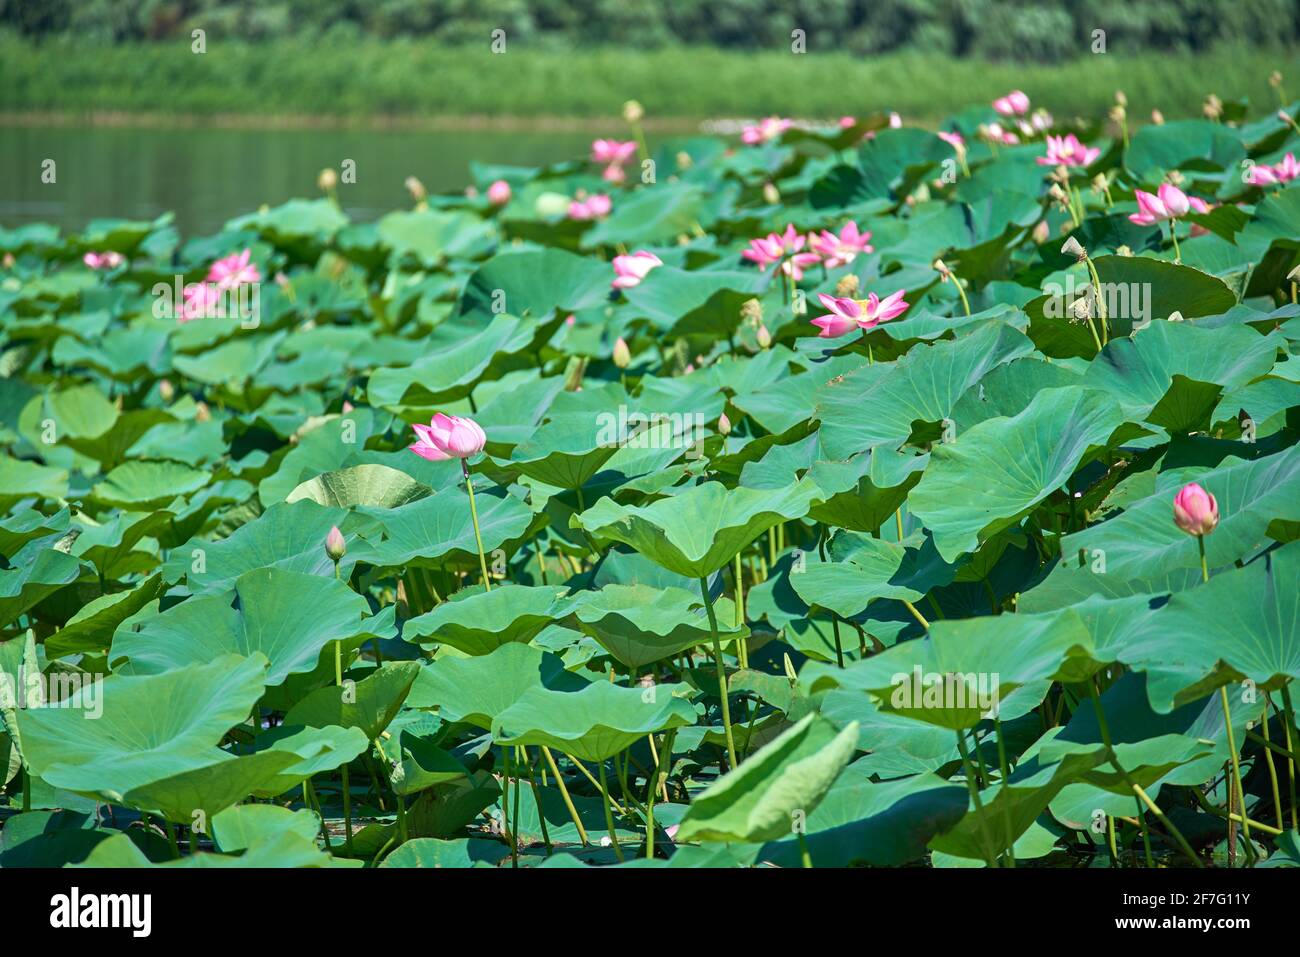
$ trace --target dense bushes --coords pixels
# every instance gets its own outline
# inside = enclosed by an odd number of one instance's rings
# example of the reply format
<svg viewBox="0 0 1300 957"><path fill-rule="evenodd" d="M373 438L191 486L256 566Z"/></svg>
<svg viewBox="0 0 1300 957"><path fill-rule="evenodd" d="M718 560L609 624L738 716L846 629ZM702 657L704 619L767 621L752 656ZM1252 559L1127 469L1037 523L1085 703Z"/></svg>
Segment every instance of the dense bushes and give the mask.
<svg viewBox="0 0 1300 957"><path fill-rule="evenodd" d="M1087 51L1095 29L1105 30L1107 46L1118 51L1203 49L1224 42L1272 46L1289 41L1300 31L1300 12L1293 0L1152 0L1136 4L1125 0L735 0L543 0L278 0L0 0L0 25L34 37L65 33L106 42L182 36L200 26L210 35L262 39L329 33L382 36L428 36L449 42L483 41L496 28L503 28L511 38L553 48L618 44L640 47L677 43L741 48L786 47L795 28L805 30L809 51L836 49L859 53L914 49L988 58L1055 60Z"/></svg>

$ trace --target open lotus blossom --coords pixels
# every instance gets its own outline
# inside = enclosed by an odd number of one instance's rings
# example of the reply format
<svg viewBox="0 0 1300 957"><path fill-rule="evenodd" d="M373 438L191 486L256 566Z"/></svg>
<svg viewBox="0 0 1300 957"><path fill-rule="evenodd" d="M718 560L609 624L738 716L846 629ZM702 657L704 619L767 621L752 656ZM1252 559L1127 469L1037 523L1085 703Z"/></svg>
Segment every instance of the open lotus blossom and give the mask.
<svg viewBox="0 0 1300 957"><path fill-rule="evenodd" d="M608 215L612 207L611 198L605 194L595 194L582 199L576 199L569 204L568 217L573 220L580 221L587 221Z"/></svg>
<svg viewBox="0 0 1300 957"><path fill-rule="evenodd" d="M1185 532L1192 535L1202 536L1214 530L1219 521L1219 512L1216 498L1196 483L1189 483L1181 488L1173 499L1173 514L1176 525Z"/></svg>
<svg viewBox="0 0 1300 957"><path fill-rule="evenodd" d="M1279 163L1271 165L1265 164L1256 164L1250 167L1247 173L1247 177L1250 183L1257 186L1265 186L1281 184L1290 182L1300 176L1300 164L1293 153L1288 153Z"/></svg>
<svg viewBox="0 0 1300 957"><path fill-rule="evenodd" d="M1045 156L1037 158L1036 162L1040 165L1048 166L1087 167L1097 160L1101 153L1100 148L1091 148L1082 143L1073 133L1060 137L1050 135L1046 137L1047 152Z"/></svg>
<svg viewBox="0 0 1300 957"><path fill-rule="evenodd" d="M487 197L490 204L494 206L503 206L510 201L512 194L512 190L510 184L504 180L499 179L490 184L487 190Z"/></svg>
<svg viewBox="0 0 1300 957"><path fill-rule="evenodd" d="M83 257L84 264L92 270L96 270L116 268L124 262L124 258L120 253L113 251L106 251L101 253L93 252L87 252Z"/></svg>
<svg viewBox="0 0 1300 957"><path fill-rule="evenodd" d="M213 263L207 276L207 282L216 284L220 290L233 289L243 284L259 282L261 277L258 267L250 262L251 250L247 248L240 253L232 254Z"/></svg>
<svg viewBox="0 0 1300 957"><path fill-rule="evenodd" d="M870 245L871 232L861 232L855 221L849 221L841 230L839 234L826 230L808 235L809 246L822 257L827 268L833 269L852 262L859 253L870 253L875 248Z"/></svg>
<svg viewBox="0 0 1300 957"><path fill-rule="evenodd" d="M765 270L766 266L781 261L786 255L800 252L804 247L806 241L804 236L797 233L793 225L789 223L783 233L770 233L766 236L751 240L748 248L741 253L743 257L758 264L761 270Z"/></svg>
<svg viewBox="0 0 1300 957"><path fill-rule="evenodd" d="M176 319L178 323L185 323L197 319L211 317L218 314L222 291L211 281L185 285L183 303L176 305Z"/></svg>
<svg viewBox="0 0 1300 957"><path fill-rule="evenodd" d="M748 145L758 145L780 137L792 124L792 120L772 116L760 120L757 124L745 126L742 131L741 137L743 142Z"/></svg>
<svg viewBox="0 0 1300 957"><path fill-rule="evenodd" d="M482 428L470 418L436 413L428 426L416 423L411 426L418 436L418 441L409 446L410 450L430 461L436 461L454 458L465 459L482 451L486 442L486 437Z"/></svg>
<svg viewBox="0 0 1300 957"><path fill-rule="evenodd" d="M1159 187L1157 194L1153 194L1140 190L1135 190L1135 198L1139 207L1139 213L1129 215L1129 220L1138 225L1148 226L1163 221L1171 221L1185 215L1191 207L1188 197L1177 187L1166 182Z"/></svg>
<svg viewBox="0 0 1300 957"><path fill-rule="evenodd" d="M904 291L900 290L882 299L872 292L863 300L819 294L819 302L830 311L828 315L812 318L811 323L821 329L819 337L832 338L841 336L855 328L867 330L901 315L910 305L903 300Z"/></svg>
<svg viewBox="0 0 1300 957"><path fill-rule="evenodd" d="M631 254L614 256L612 264L617 277L610 283L614 288L625 289L633 288L643 280L651 270L663 264L659 257L647 251L637 251Z"/></svg>
<svg viewBox="0 0 1300 957"><path fill-rule="evenodd" d="M1000 114L1006 116L1020 116L1026 114L1030 107L1030 100L1024 92L1019 90L1014 90L1009 93L994 100L991 106Z"/></svg>
<svg viewBox="0 0 1300 957"><path fill-rule="evenodd" d="M621 141L610 139L597 139L592 142L591 155L592 161L599 164L614 164L621 165L627 163L636 153L637 145L635 141Z"/></svg>

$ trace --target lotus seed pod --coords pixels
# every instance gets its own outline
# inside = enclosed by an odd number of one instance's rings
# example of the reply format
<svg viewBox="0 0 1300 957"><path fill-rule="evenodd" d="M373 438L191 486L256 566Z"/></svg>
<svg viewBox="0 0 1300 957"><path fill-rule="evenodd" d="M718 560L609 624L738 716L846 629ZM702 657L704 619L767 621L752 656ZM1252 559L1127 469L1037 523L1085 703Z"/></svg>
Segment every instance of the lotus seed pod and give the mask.
<svg viewBox="0 0 1300 957"><path fill-rule="evenodd" d="M325 192L331 192L337 187L338 181L338 175L334 169L328 167L321 170L318 176L317 184L320 189Z"/></svg>

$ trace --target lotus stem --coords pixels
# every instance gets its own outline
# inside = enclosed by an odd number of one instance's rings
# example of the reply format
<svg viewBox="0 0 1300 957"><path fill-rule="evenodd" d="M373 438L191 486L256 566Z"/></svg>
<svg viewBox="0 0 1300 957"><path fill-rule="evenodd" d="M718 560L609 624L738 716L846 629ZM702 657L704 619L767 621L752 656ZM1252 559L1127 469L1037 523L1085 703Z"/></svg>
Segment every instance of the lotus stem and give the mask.
<svg viewBox="0 0 1300 957"><path fill-rule="evenodd" d="M1229 700L1226 685L1220 685L1220 699L1225 720L1232 772L1231 785L1234 791L1241 816L1241 821L1246 842L1247 856L1254 860L1254 852L1241 777L1239 757L1236 747Z"/></svg>
<svg viewBox="0 0 1300 957"><path fill-rule="evenodd" d="M735 627L739 630L745 623L743 573L740 553L738 551L733 560L733 572L735 595ZM743 638L737 638L736 643L739 659L743 668L748 668L748 657L747 640Z"/></svg>
<svg viewBox="0 0 1300 957"><path fill-rule="evenodd" d="M988 823L985 818L983 805L976 782L974 766L970 756L969 748L962 730L957 728L956 735L969 795L975 808L981 837L981 843L987 865L991 868L997 867L997 860L991 849L995 843L988 831Z"/></svg>
<svg viewBox="0 0 1300 957"><path fill-rule="evenodd" d="M670 728L665 734L663 750L656 752L653 743L653 734L648 735L652 751L655 755L655 766L652 777L648 783L646 800L647 818L646 859L654 859L654 815L656 792L662 781L666 781L666 775L671 769L671 757L676 728ZM663 800L667 801L666 784L664 784L665 796Z"/></svg>
<svg viewBox="0 0 1300 957"><path fill-rule="evenodd" d="M618 841L615 825L611 809L611 799L608 792L607 779L603 761L598 763L598 769L600 781L600 787L606 824L613 849L616 857L620 863L624 861L624 857Z"/></svg>
<svg viewBox="0 0 1300 957"><path fill-rule="evenodd" d="M1176 230L1176 220L1170 219L1170 231L1175 253L1175 263L1181 263L1181 255Z"/></svg>
<svg viewBox="0 0 1300 957"><path fill-rule="evenodd" d="M1285 828L1278 777L1272 752L1272 743L1270 739L1269 724L1269 713L1271 702L1267 694L1264 697L1264 703L1262 727L1265 747L1263 751L1270 781L1271 791L1275 806L1278 828Z"/></svg>
<svg viewBox="0 0 1300 957"><path fill-rule="evenodd" d="M997 743L1000 779L999 783L1000 789L1006 787L1009 776L1009 767L1003 733L999 715L995 711L994 716L994 724ZM1014 848L1009 848L1005 859L1006 867L1015 868L1015 861ZM1008 832L1010 834L1010 812L1006 809L1006 817Z"/></svg>
<svg viewBox="0 0 1300 957"><path fill-rule="evenodd" d="M1281 691L1284 708L1284 719L1283 723L1286 746L1291 755L1288 771L1292 829L1300 828L1300 821L1297 816L1298 812L1296 777L1297 767L1300 766L1292 736L1295 725L1295 715L1288 686L1284 685Z"/></svg>
<svg viewBox="0 0 1300 957"><path fill-rule="evenodd" d="M905 599L900 599L910 612L922 626L925 630L929 630L930 626L929 622L909 600Z"/></svg>
<svg viewBox="0 0 1300 957"><path fill-rule="evenodd" d="M478 552L485 591L490 591L491 586L480 531L476 508L472 479L469 472L467 463L465 459L461 459L462 470L466 481L466 486L468 494L472 520Z"/></svg>
<svg viewBox="0 0 1300 957"><path fill-rule="evenodd" d="M1094 262L1090 256L1086 256L1085 260L1092 280L1101 328L1101 343L1103 347L1109 340L1108 326L1108 314L1100 280Z"/></svg>
<svg viewBox="0 0 1300 957"><path fill-rule="evenodd" d="M353 836L349 769L346 760L341 766L342 796L345 819L345 852L350 858L353 854ZM335 669L336 685L342 690L343 682L341 640L334 642L335 658Z"/></svg>
<svg viewBox="0 0 1300 957"><path fill-rule="evenodd" d="M1193 863L1196 868L1203 869L1204 865L1180 831L1141 787L1122 766L1114 749L1108 726L1095 682L1090 679L1087 683L1108 760L1111 764L1141 801L1157 818L1179 845L1183 852ZM1145 837L1147 826L1144 815L1139 818Z"/></svg>
<svg viewBox="0 0 1300 957"><path fill-rule="evenodd" d="M706 607L710 628L713 652L715 659L726 742L730 765L733 769L738 766L737 755L731 723L725 667L719 636L716 616L706 577L700 577L701 593Z"/></svg>
<svg viewBox="0 0 1300 957"><path fill-rule="evenodd" d="M520 746L524 763L527 768L530 785L534 795L535 803L537 809L542 836L548 858L552 854L553 850L549 834L533 762L529 756L526 746Z"/></svg>
<svg viewBox="0 0 1300 957"><path fill-rule="evenodd" d="M501 744L500 749L502 764L502 779L501 783L502 793L501 803L502 815L502 829L503 837L510 843L512 862L512 867L517 867L517 844L510 829L509 807L510 791L510 763L506 744Z"/></svg>
<svg viewBox="0 0 1300 957"><path fill-rule="evenodd" d="M589 839L555 760L549 748L543 745L541 749L543 756L556 780L557 786L568 811L576 827L581 845L585 846L589 844Z"/></svg>
<svg viewBox="0 0 1300 957"><path fill-rule="evenodd" d="M518 752L516 748L508 773L513 770L516 776L513 799L514 803L512 813L512 819L515 831L511 833L512 867L518 867L518 849L519 841L517 832L519 828L520 810L520 797L522 789L522 783L519 778L514 759L518 759Z"/></svg>
<svg viewBox="0 0 1300 957"><path fill-rule="evenodd" d="M805 835L802 829L797 829L795 833L797 838L800 850L802 867L806 869L812 869L813 865L810 852Z"/></svg>

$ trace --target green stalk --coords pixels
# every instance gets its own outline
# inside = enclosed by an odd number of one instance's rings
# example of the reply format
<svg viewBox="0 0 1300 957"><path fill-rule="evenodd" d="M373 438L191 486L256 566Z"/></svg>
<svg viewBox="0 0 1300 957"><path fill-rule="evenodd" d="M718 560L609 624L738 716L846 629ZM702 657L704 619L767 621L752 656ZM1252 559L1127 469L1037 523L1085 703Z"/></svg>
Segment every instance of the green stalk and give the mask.
<svg viewBox="0 0 1300 957"><path fill-rule="evenodd" d="M796 835L800 849L802 867L808 869L812 869L813 867L809 848L803 830L796 830Z"/></svg>
<svg viewBox="0 0 1300 957"><path fill-rule="evenodd" d="M604 762L600 761L598 765L600 788L607 828L615 855L620 863L624 861L624 857L618 842L614 821L611 808Z"/></svg>
<svg viewBox="0 0 1300 957"><path fill-rule="evenodd" d="M1229 700L1225 684L1220 689L1220 700L1224 714L1231 761L1232 773L1230 787L1234 788L1240 812L1242 826L1246 843L1247 855L1253 863L1255 856L1251 835L1250 822L1247 813L1240 769L1239 756L1236 747Z"/></svg>
<svg viewBox="0 0 1300 957"><path fill-rule="evenodd" d="M654 810L657 790L663 777L671 768L671 754L676 731L675 727L669 729L664 738L663 747L658 753L653 775L648 783L646 804L647 812L647 828L646 859L654 859ZM653 744L653 733L650 737Z"/></svg>
<svg viewBox="0 0 1300 957"><path fill-rule="evenodd" d="M713 652L715 658L725 735L730 764L733 769L738 766L737 756L731 723L724 661L720 643L716 616L706 577L700 577L701 591L707 612L710 628Z"/></svg>
<svg viewBox="0 0 1300 957"><path fill-rule="evenodd" d="M1284 686L1281 691L1284 708L1284 727L1286 747L1292 756L1288 769L1292 829L1300 828L1300 822L1298 816L1296 774L1297 768L1296 749L1293 742L1292 733L1295 726L1295 715L1288 686Z"/></svg>
<svg viewBox="0 0 1300 957"><path fill-rule="evenodd" d="M350 789L350 780L348 764L346 761L341 767L342 783L342 792L345 820L345 852L350 858L353 854L353 836ZM341 690L343 683L341 639L334 643L335 657L335 670L336 684Z"/></svg>
<svg viewBox="0 0 1300 957"><path fill-rule="evenodd" d="M1282 808L1278 777L1272 752L1272 743L1270 739L1269 722L1269 713L1271 702L1266 693L1263 715L1262 729L1266 746L1263 750L1270 781L1271 791L1275 806L1278 829L1284 829L1285 825Z"/></svg>
<svg viewBox="0 0 1300 957"><path fill-rule="evenodd" d="M540 792L533 763L529 757L526 746L521 746L522 753L524 762L527 768L531 788L533 792L539 818L543 841L546 848L548 858L553 851L541 799Z"/></svg>
<svg viewBox="0 0 1300 957"><path fill-rule="evenodd" d="M589 844L589 839L562 776L559 771L558 766L549 748L543 745L541 751L555 779L563 800L576 827L581 845L585 846Z"/></svg>
<svg viewBox="0 0 1300 957"><path fill-rule="evenodd" d="M738 630L745 621L743 574L740 552L734 556L733 569L735 596L735 626ZM748 668L748 655L747 640L743 638L737 638L736 645L739 660L742 668Z"/></svg>
<svg viewBox="0 0 1300 957"><path fill-rule="evenodd" d="M1176 233L1176 220L1170 219L1170 231L1175 253L1175 262L1177 263L1181 262L1181 256L1178 239Z"/></svg>
<svg viewBox="0 0 1300 957"><path fill-rule="evenodd" d="M480 565L485 591L490 591L491 585L487 568L484 550L482 542L477 514L472 481L466 459L461 459L462 469L466 482L466 486L469 498L472 519L480 561Z"/></svg>
<svg viewBox="0 0 1300 957"><path fill-rule="evenodd" d="M1200 557L1200 564L1204 584L1209 582L1209 576L1203 535L1198 535L1197 538Z"/></svg>
<svg viewBox="0 0 1300 957"><path fill-rule="evenodd" d="M507 746L503 744L500 747L502 763L502 797L501 801L502 811L502 826L503 836L510 842L513 867L517 867L517 845L510 830L509 807L510 772Z"/></svg>
<svg viewBox="0 0 1300 957"><path fill-rule="evenodd" d="M1181 832L1121 765L1114 749L1104 711L1094 682L1090 679L1087 684L1108 758L1111 764L1137 796L1157 818L1179 845L1197 869L1203 869L1204 865L1192 849ZM1143 829L1145 840L1147 827L1144 815L1139 815L1139 823Z"/></svg>
<svg viewBox="0 0 1300 957"><path fill-rule="evenodd" d="M970 798L975 808L981 836L981 844L988 867L993 868L997 866L996 860L991 850L995 843L988 833L988 825L984 815L983 805L975 779L974 766L970 757L969 748L962 731L958 728L956 735Z"/></svg>
<svg viewBox="0 0 1300 957"><path fill-rule="evenodd" d="M997 740L1000 780L1000 788L1006 788L1009 775L1009 767L1000 719L999 715L995 711L994 718L994 723ZM1014 846L1007 849L1005 861L1009 868L1015 868ZM1010 811L1004 808L1009 835L1011 830Z"/></svg>
<svg viewBox="0 0 1300 957"><path fill-rule="evenodd" d="M1099 276L1091 257L1087 257L1086 261L1094 287L1098 309L1098 314L1101 324L1102 342L1103 346L1109 340L1107 310L1101 287Z"/></svg>

